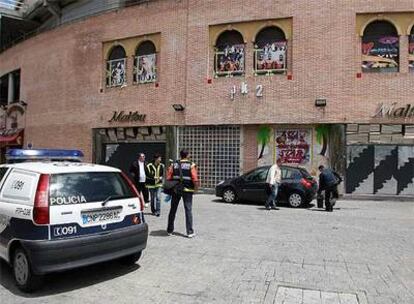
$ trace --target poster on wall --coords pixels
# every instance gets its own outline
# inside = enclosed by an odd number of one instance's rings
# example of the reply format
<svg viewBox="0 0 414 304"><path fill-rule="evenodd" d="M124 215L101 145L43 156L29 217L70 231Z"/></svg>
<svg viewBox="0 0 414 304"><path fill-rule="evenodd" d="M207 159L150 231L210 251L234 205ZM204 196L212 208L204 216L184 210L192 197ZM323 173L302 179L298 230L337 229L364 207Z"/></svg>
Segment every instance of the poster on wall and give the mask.
<svg viewBox="0 0 414 304"><path fill-rule="evenodd" d="M366 37L366 41L362 42L362 67L363 71L373 71L377 69L394 69L397 71L398 67L399 57L399 38L392 36L387 36L383 37L371 37L373 38Z"/></svg>
<svg viewBox="0 0 414 304"><path fill-rule="evenodd" d="M256 69L259 73L261 71L278 70L286 70L286 60L287 42L285 41L276 42L267 44L261 49L256 50Z"/></svg>
<svg viewBox="0 0 414 304"><path fill-rule="evenodd" d="M311 138L312 134L310 129L286 129L282 130L276 130L276 141L277 159L281 159L282 163L304 165L309 163L311 158L310 148L311 146Z"/></svg>
<svg viewBox="0 0 414 304"><path fill-rule="evenodd" d="M156 54L148 54L150 55L146 55L138 56L137 59L138 62L136 80L139 83L145 83L152 82L156 81L157 76L156 71Z"/></svg>
<svg viewBox="0 0 414 304"><path fill-rule="evenodd" d="M240 73L244 72L244 51L245 45L241 44L239 45L226 46L223 50L219 50L216 54L216 73L220 74L221 73L226 73L224 74L233 73Z"/></svg>
<svg viewBox="0 0 414 304"><path fill-rule="evenodd" d="M413 34L408 37L410 37L409 44L409 53L408 57L409 63L409 68L412 73L414 70L414 36Z"/></svg>

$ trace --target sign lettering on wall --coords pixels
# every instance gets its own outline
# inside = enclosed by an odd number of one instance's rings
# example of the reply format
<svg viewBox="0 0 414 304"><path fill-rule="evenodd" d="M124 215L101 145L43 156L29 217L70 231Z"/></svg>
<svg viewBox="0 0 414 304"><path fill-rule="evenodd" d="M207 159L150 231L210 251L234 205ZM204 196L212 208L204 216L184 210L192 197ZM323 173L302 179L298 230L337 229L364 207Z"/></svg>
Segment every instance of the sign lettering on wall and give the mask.
<svg viewBox="0 0 414 304"><path fill-rule="evenodd" d="M404 106L397 106L396 102L393 103L389 105L388 105L381 103L378 107L375 113L372 117L375 118L414 118L414 104L407 104Z"/></svg>
<svg viewBox="0 0 414 304"><path fill-rule="evenodd" d="M122 111L119 112L114 110L112 118L107 122L128 122L145 121L146 115L147 114L141 114L138 112L137 111L133 112L131 111L127 114L126 112Z"/></svg>
<svg viewBox="0 0 414 304"><path fill-rule="evenodd" d="M242 82L239 88L239 90L240 94L244 96L248 95L249 91L249 88L247 83L246 82ZM255 96L259 98L259 97L263 97L263 94L264 90L263 85L259 84L260 85L256 85L255 92ZM233 85L230 89L230 99L233 100L234 100L236 95L238 91L238 89L236 85Z"/></svg>

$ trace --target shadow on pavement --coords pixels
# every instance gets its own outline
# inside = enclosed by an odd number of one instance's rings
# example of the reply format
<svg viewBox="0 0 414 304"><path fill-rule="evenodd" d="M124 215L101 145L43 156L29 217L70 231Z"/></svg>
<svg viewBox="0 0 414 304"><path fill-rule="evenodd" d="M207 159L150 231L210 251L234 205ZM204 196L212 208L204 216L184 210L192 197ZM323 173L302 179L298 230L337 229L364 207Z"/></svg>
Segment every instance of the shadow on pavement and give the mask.
<svg viewBox="0 0 414 304"><path fill-rule="evenodd" d="M155 231L150 231L149 235L151 236L160 237L168 237L168 234L166 230L153 230Z"/></svg>
<svg viewBox="0 0 414 304"><path fill-rule="evenodd" d="M34 298L63 293L74 290L83 288L116 278L127 274L139 269L141 267L137 264L127 266L122 264L115 260L90 266L59 273L51 274L44 277L43 284L37 292L31 293L22 293L15 285L12 270L7 263L2 260L0 262L0 285L14 294L26 298Z"/></svg>

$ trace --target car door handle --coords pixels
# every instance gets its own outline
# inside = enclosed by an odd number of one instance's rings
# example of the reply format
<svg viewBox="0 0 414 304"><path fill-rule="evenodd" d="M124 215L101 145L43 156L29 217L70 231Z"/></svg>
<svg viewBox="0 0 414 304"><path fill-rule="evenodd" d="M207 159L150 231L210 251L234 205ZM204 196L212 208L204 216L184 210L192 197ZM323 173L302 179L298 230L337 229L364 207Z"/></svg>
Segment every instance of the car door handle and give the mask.
<svg viewBox="0 0 414 304"><path fill-rule="evenodd" d="M69 215L73 213L72 211L68 211L64 212L61 212L61 215Z"/></svg>

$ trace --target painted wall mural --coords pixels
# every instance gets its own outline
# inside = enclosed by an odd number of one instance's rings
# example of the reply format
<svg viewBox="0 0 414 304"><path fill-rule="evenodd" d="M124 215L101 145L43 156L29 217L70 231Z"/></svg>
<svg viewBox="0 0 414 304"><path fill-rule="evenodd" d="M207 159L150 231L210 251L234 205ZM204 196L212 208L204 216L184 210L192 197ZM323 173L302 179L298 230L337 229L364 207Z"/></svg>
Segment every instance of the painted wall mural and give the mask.
<svg viewBox="0 0 414 304"><path fill-rule="evenodd" d="M273 156L272 149L270 145L274 132L272 128L269 126L260 126L258 130L257 136L258 148L258 165L260 166L265 165L269 165L273 163Z"/></svg>
<svg viewBox="0 0 414 304"><path fill-rule="evenodd" d="M281 129L276 131L276 155L278 159L281 159L282 163L290 164L307 165L311 160L311 145L312 133L311 129Z"/></svg>

